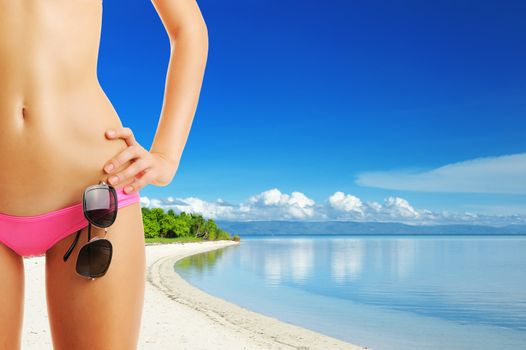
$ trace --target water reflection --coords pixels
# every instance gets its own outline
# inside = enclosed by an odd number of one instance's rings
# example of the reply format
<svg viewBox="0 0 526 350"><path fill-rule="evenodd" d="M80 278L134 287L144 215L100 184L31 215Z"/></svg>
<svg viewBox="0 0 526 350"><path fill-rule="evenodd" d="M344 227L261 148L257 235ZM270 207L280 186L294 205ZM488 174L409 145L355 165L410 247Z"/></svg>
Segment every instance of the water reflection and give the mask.
<svg viewBox="0 0 526 350"><path fill-rule="evenodd" d="M379 349L386 344L392 349L443 349L443 339L453 339L450 349L526 348L498 346L504 344L526 344L526 280L523 275L526 268L526 238L409 237L405 236L361 237L302 237L245 239L239 246L197 255L180 261L176 269L192 283L211 293L272 316L324 331L335 336L350 340L364 338L367 344ZM375 347L373 341L380 332L383 338L392 335L386 343ZM484 339L475 344L474 339Z"/></svg>
<svg viewBox="0 0 526 350"><path fill-rule="evenodd" d="M359 278L362 270L362 261L364 252L363 247L363 241L354 239L333 239L331 242L331 277L334 282L341 284L348 280L351 281Z"/></svg>
<svg viewBox="0 0 526 350"><path fill-rule="evenodd" d="M226 249L220 249L198 254L179 260L176 265L178 269L182 270L186 270L188 272L193 272L201 274L207 270L212 269L220 260L224 253L225 253Z"/></svg>
<svg viewBox="0 0 526 350"><path fill-rule="evenodd" d="M391 248L392 264L393 268L392 271L393 275L397 277L398 280L401 280L407 277L411 272L414 266L415 260L415 254L417 247L418 241L413 239L400 239L394 240Z"/></svg>
<svg viewBox="0 0 526 350"><path fill-rule="evenodd" d="M282 279L282 264L281 257L276 254L272 252L267 252L264 257L265 279L266 277L267 284L272 285L270 286L275 286L279 285Z"/></svg>
<svg viewBox="0 0 526 350"><path fill-rule="evenodd" d="M292 279L297 283L303 283L309 276L311 274L314 262L314 241L306 239L301 240L297 239L292 244L289 258L291 270Z"/></svg>
<svg viewBox="0 0 526 350"><path fill-rule="evenodd" d="M305 238L290 238L286 240L270 238L258 240L258 242L249 242L244 244L237 257L238 264L263 276L268 285L273 286L284 284L303 285L318 271L324 270L331 282L340 285L361 280L365 271L373 275L379 275L390 280L402 280L410 275L414 269L419 240L408 238L399 238L395 239L383 238L365 240L361 238L346 238L317 239ZM260 245L266 248L261 250Z"/></svg>
<svg viewBox="0 0 526 350"><path fill-rule="evenodd" d="M288 254L284 254L279 247L279 242L276 242L276 249L272 250L266 250L263 257L265 272L265 277L269 285L279 285L283 279L291 280L296 283L301 284L307 279L313 267L314 261L314 241L306 239L293 239L287 247Z"/></svg>
<svg viewBox="0 0 526 350"><path fill-rule="evenodd" d="M509 302L518 298L520 288L510 283L526 286L525 279L517 277L508 279L506 283L495 283L496 278L502 278L495 272L502 268L494 259L507 260L507 255L495 255L499 252L489 240L435 239L403 237L334 237L329 239L319 238L258 239L245 241L239 246L209 252L182 259L177 266L186 276L195 275L207 278L224 270L242 270L251 275L258 276L265 285L277 291L280 286L296 287L314 294L340 298L370 305L402 311L409 311L428 316L438 316L454 320L467 320L476 316L482 322L491 322L500 314L507 312L515 314L519 310L526 310L526 303ZM520 268L505 268L505 273L509 276L519 274ZM499 324L506 325L513 322L509 318L505 321L499 320ZM524 251L510 256L517 260ZM517 326L526 330L526 324Z"/></svg>

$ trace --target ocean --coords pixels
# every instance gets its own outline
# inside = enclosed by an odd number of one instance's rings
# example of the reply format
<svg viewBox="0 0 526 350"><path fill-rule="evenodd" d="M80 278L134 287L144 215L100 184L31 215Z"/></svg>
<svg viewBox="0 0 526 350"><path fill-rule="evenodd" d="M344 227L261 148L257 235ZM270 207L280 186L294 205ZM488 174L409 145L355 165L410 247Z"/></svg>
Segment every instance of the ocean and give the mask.
<svg viewBox="0 0 526 350"><path fill-rule="evenodd" d="M330 235L296 236L245 236L239 245L182 259L173 268L188 282L206 292L257 312L346 341L378 350L491 349L526 349L526 236L365 236L336 236Z"/></svg>

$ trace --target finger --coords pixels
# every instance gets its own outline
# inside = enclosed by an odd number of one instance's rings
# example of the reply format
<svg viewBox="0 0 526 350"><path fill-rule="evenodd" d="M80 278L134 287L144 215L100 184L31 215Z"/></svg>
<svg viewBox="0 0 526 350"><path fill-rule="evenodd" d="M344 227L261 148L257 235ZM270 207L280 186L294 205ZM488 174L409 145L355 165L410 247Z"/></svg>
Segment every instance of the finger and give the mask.
<svg viewBox="0 0 526 350"><path fill-rule="evenodd" d="M110 184L114 186L120 183L124 183L129 180L135 178L137 174L151 166L150 160L145 158L140 158L121 171L111 176L108 180Z"/></svg>
<svg viewBox="0 0 526 350"><path fill-rule="evenodd" d="M139 191L151 182L154 177L154 171L148 171L140 178L136 178L134 182L127 184L124 188L124 192L128 194L132 192Z"/></svg>
<svg viewBox="0 0 526 350"><path fill-rule="evenodd" d="M137 174L135 177L138 179L140 179L147 171L151 170L151 168L147 168Z"/></svg>
<svg viewBox="0 0 526 350"><path fill-rule="evenodd" d="M138 145L133 145L128 147L122 151L105 164L104 169L107 173L111 173L115 169L119 168L123 164L129 161L139 157L142 155L143 148Z"/></svg>
<svg viewBox="0 0 526 350"><path fill-rule="evenodd" d="M120 138L124 139L127 145L130 146L136 144L136 141L133 133L131 129L127 127L119 127L121 128L116 128L110 129L106 131L106 135L111 139Z"/></svg>

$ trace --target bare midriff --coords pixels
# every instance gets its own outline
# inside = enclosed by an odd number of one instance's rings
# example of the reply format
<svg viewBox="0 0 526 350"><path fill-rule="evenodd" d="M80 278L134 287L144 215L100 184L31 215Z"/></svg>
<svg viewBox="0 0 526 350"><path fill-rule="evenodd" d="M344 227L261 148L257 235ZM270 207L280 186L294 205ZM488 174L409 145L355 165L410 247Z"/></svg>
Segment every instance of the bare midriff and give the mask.
<svg viewBox="0 0 526 350"><path fill-rule="evenodd" d="M121 120L99 83L97 75L97 64L102 18L102 0L0 0L0 159L2 163L0 171L0 213L23 216L43 214L81 202L85 187L107 179L102 167L114 156L127 147L123 139L110 140L105 137L105 129L122 126ZM127 163L120 166L117 170L127 167Z"/></svg>

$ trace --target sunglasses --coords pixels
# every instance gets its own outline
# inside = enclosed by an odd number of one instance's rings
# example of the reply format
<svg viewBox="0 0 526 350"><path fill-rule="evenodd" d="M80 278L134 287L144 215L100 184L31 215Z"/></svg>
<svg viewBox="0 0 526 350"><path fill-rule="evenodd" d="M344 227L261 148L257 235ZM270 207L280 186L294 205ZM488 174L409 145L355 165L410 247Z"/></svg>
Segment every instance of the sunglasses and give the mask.
<svg viewBox="0 0 526 350"><path fill-rule="evenodd" d="M109 267L112 258L113 248L111 242L105 238L107 232L107 228L114 223L117 215L118 205L118 200L116 191L113 186L106 184L103 180L98 183L100 184L88 186L85 190L83 196L83 213L88 222L88 242L81 247L77 256L76 267L76 273L85 278L92 280L104 276ZM68 259L79 239L82 229L77 231L75 239L64 256L64 262ZM91 238L91 225L105 229L104 237L100 237L96 236Z"/></svg>

